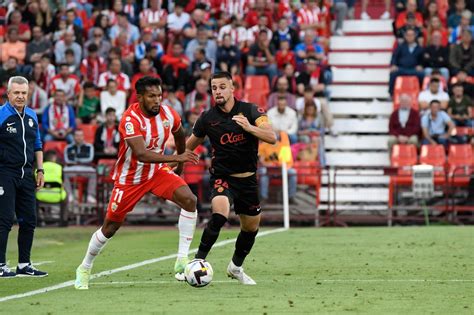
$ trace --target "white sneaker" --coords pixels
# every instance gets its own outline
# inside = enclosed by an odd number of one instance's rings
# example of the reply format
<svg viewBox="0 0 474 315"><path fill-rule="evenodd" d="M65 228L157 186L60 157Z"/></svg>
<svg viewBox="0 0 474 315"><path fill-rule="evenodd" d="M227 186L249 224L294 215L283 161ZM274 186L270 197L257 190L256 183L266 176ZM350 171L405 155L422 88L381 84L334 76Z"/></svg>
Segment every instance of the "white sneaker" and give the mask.
<svg viewBox="0 0 474 315"><path fill-rule="evenodd" d="M370 20L371 18L366 12L362 12L361 15L361 19L364 20Z"/></svg>
<svg viewBox="0 0 474 315"><path fill-rule="evenodd" d="M227 269L227 275L231 278L238 280L241 284L248 285L256 285L256 283L254 280L244 273L243 268L244 267L239 267L235 265L231 260L230 262Z"/></svg>
<svg viewBox="0 0 474 315"><path fill-rule="evenodd" d="M380 19L381 19L385 20L390 19L390 13L389 11L385 11L380 17Z"/></svg>

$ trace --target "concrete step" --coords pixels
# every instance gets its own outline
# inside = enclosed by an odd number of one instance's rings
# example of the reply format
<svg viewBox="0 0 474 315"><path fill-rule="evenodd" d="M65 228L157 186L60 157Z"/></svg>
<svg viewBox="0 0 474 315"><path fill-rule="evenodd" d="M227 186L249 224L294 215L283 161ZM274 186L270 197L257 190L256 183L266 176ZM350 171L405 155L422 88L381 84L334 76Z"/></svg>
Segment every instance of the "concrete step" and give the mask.
<svg viewBox="0 0 474 315"><path fill-rule="evenodd" d="M384 83L388 85L390 69L375 69L353 68L348 68L332 67L333 77L333 82L336 83Z"/></svg>
<svg viewBox="0 0 474 315"><path fill-rule="evenodd" d="M392 112L393 104L390 102L352 102L336 101L332 101L328 104L333 115L384 115L389 116Z"/></svg>
<svg viewBox="0 0 474 315"><path fill-rule="evenodd" d="M387 146L388 136L384 135L378 136L354 135L340 135L336 137L329 136L325 137L324 146L326 150L386 150Z"/></svg>
<svg viewBox="0 0 474 315"><path fill-rule="evenodd" d="M332 166L390 166L389 156L387 152L326 152L327 165Z"/></svg>
<svg viewBox="0 0 474 315"><path fill-rule="evenodd" d="M331 37L330 42L330 50L346 50L351 51L355 50L366 51L375 50L388 51L392 51L394 44L395 40L395 36L385 35L378 35L374 36L335 36Z"/></svg>
<svg viewBox="0 0 474 315"><path fill-rule="evenodd" d="M384 133L384 134L388 133L388 123L389 123L388 119L382 118L378 119L335 119L333 128L339 133Z"/></svg>
<svg viewBox="0 0 474 315"><path fill-rule="evenodd" d="M329 64L336 66L389 66L391 60L392 52L329 52Z"/></svg>
<svg viewBox="0 0 474 315"><path fill-rule="evenodd" d="M349 34L352 33L392 33L393 29L392 24L392 20L348 20L344 22L343 27L343 31Z"/></svg>
<svg viewBox="0 0 474 315"><path fill-rule="evenodd" d="M336 198L337 202L359 202L370 203L387 202L389 193L387 188L347 188L337 188L336 194ZM321 201L326 202L328 194L326 186L320 189ZM331 189L330 194L331 200L334 200L334 190Z"/></svg>
<svg viewBox="0 0 474 315"><path fill-rule="evenodd" d="M331 99L372 99L376 98L383 99L389 99L388 86L380 85L333 85L329 87L331 95Z"/></svg>

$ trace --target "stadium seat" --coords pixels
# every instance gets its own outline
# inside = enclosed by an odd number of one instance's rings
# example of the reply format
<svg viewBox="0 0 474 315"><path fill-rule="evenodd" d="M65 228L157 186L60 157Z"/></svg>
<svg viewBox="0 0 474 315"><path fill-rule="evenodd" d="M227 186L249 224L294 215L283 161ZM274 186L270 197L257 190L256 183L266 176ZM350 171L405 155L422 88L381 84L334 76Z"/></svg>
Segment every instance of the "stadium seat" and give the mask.
<svg viewBox="0 0 474 315"><path fill-rule="evenodd" d="M421 91L422 90L428 89L429 83L431 79L429 76L425 76L423 82ZM440 84L442 88L446 90L448 86L445 77L441 76L440 76Z"/></svg>
<svg viewBox="0 0 474 315"><path fill-rule="evenodd" d="M420 87L418 78L415 76L398 76L395 82L394 89L394 93L400 93L415 92L419 93L420 91Z"/></svg>
<svg viewBox="0 0 474 315"><path fill-rule="evenodd" d="M243 97L242 100L247 102L256 104L259 108L261 108L265 110L267 109L267 99L266 94L255 91L251 91L253 92L245 92Z"/></svg>
<svg viewBox="0 0 474 315"><path fill-rule="evenodd" d="M202 200L203 196L203 177L205 173L206 169L206 166L204 162L201 162L197 164L186 163L184 164L183 173L183 178L187 184L196 186L198 191L197 190L199 200Z"/></svg>
<svg viewBox="0 0 474 315"><path fill-rule="evenodd" d="M469 127L456 127L455 130L455 135L458 136L470 136L474 135L474 129Z"/></svg>
<svg viewBox="0 0 474 315"><path fill-rule="evenodd" d="M50 151L48 150L52 150L56 151L58 158L62 161L64 161L64 152L67 145L67 142L65 141L48 141L43 143L43 152Z"/></svg>
<svg viewBox="0 0 474 315"><path fill-rule="evenodd" d="M242 98L244 89L242 78L240 75L235 75L231 78L233 79L234 89L234 96L239 99Z"/></svg>
<svg viewBox="0 0 474 315"><path fill-rule="evenodd" d="M420 164L430 165L434 166L434 181L435 185L441 185L445 184L446 180L446 174L445 170L446 166L446 156L445 149L443 145L424 145L421 147L420 160Z"/></svg>
<svg viewBox="0 0 474 315"><path fill-rule="evenodd" d="M448 160L448 166L449 172L450 184L456 186L467 186L469 183L471 173L472 175L473 169L472 163L473 155L472 146L469 144L461 144L459 145L452 145L449 147Z"/></svg>
<svg viewBox="0 0 474 315"><path fill-rule="evenodd" d="M293 167L297 173L297 181L298 185L306 185L314 187L316 192L316 205L319 205L320 201L321 172L320 167L318 161L295 161Z"/></svg>
<svg viewBox="0 0 474 315"><path fill-rule="evenodd" d="M95 136L96 131L98 127L98 125L92 124L79 124L77 127L77 129L79 129L83 130L84 136L84 140L85 142L90 144L94 144Z"/></svg>
<svg viewBox="0 0 474 315"><path fill-rule="evenodd" d="M389 190L389 207L393 206L393 195L397 186L412 186L412 171L411 167L417 164L417 149L415 145L407 144L397 144L392 147L391 162L391 166L398 168L397 175L390 177Z"/></svg>
<svg viewBox="0 0 474 315"><path fill-rule="evenodd" d="M270 88L269 84L268 77L264 75L250 75L246 77L245 84L245 92L249 92L250 91L254 92L257 91L266 95L270 94Z"/></svg>

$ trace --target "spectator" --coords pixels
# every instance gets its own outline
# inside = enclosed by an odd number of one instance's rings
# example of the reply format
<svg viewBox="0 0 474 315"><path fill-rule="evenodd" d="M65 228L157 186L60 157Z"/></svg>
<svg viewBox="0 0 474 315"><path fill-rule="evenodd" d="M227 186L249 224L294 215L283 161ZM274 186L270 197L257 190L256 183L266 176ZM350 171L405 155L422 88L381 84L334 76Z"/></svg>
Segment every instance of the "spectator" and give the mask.
<svg viewBox="0 0 474 315"><path fill-rule="evenodd" d="M111 108L107 108L105 112L105 122L99 126L97 130L96 129L94 144L95 160L106 158L117 158L118 148L119 150L120 136L118 130L117 118L116 114L115 109Z"/></svg>
<svg viewBox="0 0 474 315"><path fill-rule="evenodd" d="M454 5L454 12L451 13L448 18L448 28L451 30L455 29L460 23L462 18L462 14L465 10L466 8L466 4L465 0L455 0ZM474 23L473 19L472 21L471 19L470 24L474 24Z"/></svg>
<svg viewBox="0 0 474 315"><path fill-rule="evenodd" d="M202 79L196 81L194 90L186 95L185 104L185 112L187 112L197 108L199 109L199 113L205 110L208 110L211 106L211 96L208 92L209 88L209 81ZM199 97L201 104L196 104L196 100Z"/></svg>
<svg viewBox="0 0 474 315"><path fill-rule="evenodd" d="M82 46L83 42L83 27L82 20L78 17L77 17L75 9L69 8L66 12L66 16L65 20L66 20L67 29L73 32L74 34L74 39L78 44Z"/></svg>
<svg viewBox="0 0 474 315"><path fill-rule="evenodd" d="M119 12L117 15L117 21L119 22L110 29L110 36L111 40L115 40L121 32L127 34L127 40L128 44L136 44L140 37L140 32L137 26L131 24L128 20L127 14L123 12Z"/></svg>
<svg viewBox="0 0 474 315"><path fill-rule="evenodd" d="M389 122L389 133L388 144L389 154L391 151L394 144L412 144L418 146L418 138L421 133L421 125L419 112L413 108L413 101L410 95L406 94L402 94L400 97L400 107L391 114Z"/></svg>
<svg viewBox="0 0 474 315"><path fill-rule="evenodd" d="M287 78L285 77L287 76L282 76L277 79L276 86L276 91L270 94L268 98L268 102L267 109L273 108L273 107L277 106L278 100L280 97L284 97L288 106L289 107L295 110L296 108L296 98L293 94L288 92L289 83Z"/></svg>
<svg viewBox="0 0 474 315"><path fill-rule="evenodd" d="M18 39L21 41L26 42L30 41L31 37L31 33L30 26L26 23L23 22L23 19L21 11L17 10L15 10L10 13L8 20L9 20L7 27L7 31L11 28L17 28L18 32Z"/></svg>
<svg viewBox="0 0 474 315"><path fill-rule="evenodd" d="M440 102L436 100L432 100L430 104L430 108L429 112L424 115L421 120L421 123L423 135L423 139L422 144L442 144L447 148L449 141L450 135L452 135L455 128L455 126L448 114L440 109ZM446 128L448 130L446 133Z"/></svg>
<svg viewBox="0 0 474 315"><path fill-rule="evenodd" d="M283 70L283 74L281 75L286 76L286 77L289 83L288 92L289 92L296 95L298 93L296 77L295 72L295 67L291 64L285 64Z"/></svg>
<svg viewBox="0 0 474 315"><path fill-rule="evenodd" d="M40 61L42 56L45 54L52 54L52 46L50 40L44 36L42 29L38 26L33 26L33 37L31 41L27 44L26 51L26 64L32 64Z"/></svg>
<svg viewBox="0 0 474 315"><path fill-rule="evenodd" d="M108 41L111 37L110 36L111 25L110 20L108 15L100 13L96 18L94 23L94 27L89 30L88 38L89 38L93 37L91 35L94 29L101 29L103 33L103 38Z"/></svg>
<svg viewBox="0 0 474 315"><path fill-rule="evenodd" d="M51 93L55 94L57 90L62 90L66 95L66 102L71 103L69 104L76 105L77 103L81 103L81 101L78 97L82 89L81 87L79 78L75 75L70 73L69 65L65 63L59 65L59 74L55 76L51 79Z"/></svg>
<svg viewBox="0 0 474 315"><path fill-rule="evenodd" d="M474 104L471 98L464 94L464 86L460 83L455 83L452 89L454 95L449 99L448 108L448 113L451 118L456 126L465 127L470 127L474 128L474 122L471 118L470 111L474 109Z"/></svg>
<svg viewBox="0 0 474 315"><path fill-rule="evenodd" d="M422 28L417 25L417 21L415 15L416 14L410 13L408 15L407 13L406 23L402 27L397 30L396 29L396 34L399 44L403 43L405 37L406 31L410 29L414 31L416 35L417 42L421 45L423 44L423 33Z"/></svg>
<svg viewBox="0 0 474 315"><path fill-rule="evenodd" d="M12 26L8 28L8 36L7 41L0 45L1 56L1 60L4 64L10 57L14 57L17 61L18 64L23 65L25 61L26 53L26 46L25 42L19 40L18 35L18 29Z"/></svg>
<svg viewBox="0 0 474 315"><path fill-rule="evenodd" d="M39 3L39 11L35 21L36 25L40 26L41 27L43 32L46 33L50 32L53 19L52 16L52 11L47 0L40 0Z"/></svg>
<svg viewBox="0 0 474 315"><path fill-rule="evenodd" d="M361 19L364 20L370 20L371 18L367 13L367 8L369 0L362 0L361 5L362 3L361 12ZM391 7L390 9L391 1L389 0L384 0L385 5L385 9L384 13L380 16L380 20L381 19L387 20L390 19L390 13Z"/></svg>
<svg viewBox="0 0 474 315"><path fill-rule="evenodd" d="M176 93L172 90L168 90L166 94L167 94L165 99L164 99L162 103L163 105L167 105L174 109L180 116L180 117L184 117L185 113L184 111L184 107L180 100L177 98ZM191 124L191 130L193 126Z"/></svg>
<svg viewBox="0 0 474 315"><path fill-rule="evenodd" d="M456 45L452 45L450 49L450 56L449 56L451 75L456 75L461 69L468 73L468 75L474 75L474 44L472 41L472 34L470 30L464 30L462 33L462 38L460 43Z"/></svg>
<svg viewBox="0 0 474 315"><path fill-rule="evenodd" d="M302 6L297 13L297 23L301 31L300 36L301 37L305 34L307 30L318 30L322 29L326 27L320 20L321 8L317 6L316 0L308 0L305 5Z"/></svg>
<svg viewBox="0 0 474 315"><path fill-rule="evenodd" d="M67 30L64 35L64 39L60 40L56 43L54 48L55 60L56 63L66 63L66 50L71 49L74 53L75 64L80 65L82 58L82 48L78 43L74 41L74 36L75 36L73 31Z"/></svg>
<svg viewBox="0 0 474 315"><path fill-rule="evenodd" d="M469 78L467 74L464 70L460 70L453 78L456 83L461 83L464 89L464 93L472 99L474 99L474 83L468 80ZM452 89L451 92L452 94Z"/></svg>
<svg viewBox="0 0 474 315"><path fill-rule="evenodd" d="M229 72L233 75L237 74L239 70L241 56L239 47L232 44L231 38L231 34L225 34L222 41L222 45L218 47L216 55L217 65L220 71L224 71Z"/></svg>
<svg viewBox="0 0 474 315"><path fill-rule="evenodd" d="M472 15L471 11L467 10L463 10L461 17L460 24L452 30L449 40L450 45L451 44L459 44L462 40L462 34L464 30L470 30L472 35L474 31L474 25L472 25Z"/></svg>
<svg viewBox="0 0 474 315"><path fill-rule="evenodd" d="M94 27L93 26L91 35L89 40L85 42L84 46L84 50L83 52L84 58L88 58L88 51L89 47L91 44L95 44L98 48L97 52L100 57L104 59L107 59L109 51L110 51L111 47L111 43L104 36L104 32L102 28L98 27Z"/></svg>
<svg viewBox="0 0 474 315"><path fill-rule="evenodd" d="M290 43L287 41L280 41L280 48L277 52L275 57L278 70L282 73L285 64L289 63L296 67L296 61L294 52L290 50Z"/></svg>
<svg viewBox="0 0 474 315"><path fill-rule="evenodd" d="M45 89L49 94L51 90L52 80L56 74L56 67L51 62L51 57L48 55L43 55L41 59L41 65L42 71L45 76L45 80L46 80L44 88L38 81L37 81L43 89Z"/></svg>
<svg viewBox="0 0 474 315"><path fill-rule="evenodd" d="M106 62L103 58L99 56L97 44L91 43L87 49L88 52L87 57L82 60L80 70L82 77L85 82L90 82L97 86L99 80L99 75L105 72L107 67Z"/></svg>
<svg viewBox="0 0 474 315"><path fill-rule="evenodd" d="M272 39L273 33L271 29L267 27L268 17L265 15L261 15L258 19L258 24L248 28L247 31L247 46L249 47L253 45L256 41L261 31L265 31L268 39Z"/></svg>
<svg viewBox="0 0 474 315"><path fill-rule="evenodd" d="M333 128L333 116L329 109L327 102L324 99L316 98L314 92L310 86L307 86L304 91L303 97L296 98L296 109L298 114L303 115L306 104L314 103L317 109L318 114L322 119L323 127L328 130L333 136L337 135Z"/></svg>
<svg viewBox="0 0 474 315"><path fill-rule="evenodd" d="M298 120L296 111L288 106L286 99L286 97L278 97L277 106L272 108L268 110L267 114L270 121L275 132L279 132L281 131L287 133L291 144L296 143L298 139Z"/></svg>
<svg viewBox="0 0 474 315"><path fill-rule="evenodd" d="M438 16L435 16L431 17L430 22L428 26L424 31L424 45L431 45L432 43L432 37L434 32L441 34L441 45L443 46L447 46L448 44L448 33L447 29L444 28L441 22L441 20Z"/></svg>
<svg viewBox="0 0 474 315"><path fill-rule="evenodd" d="M201 71L202 73L201 67L205 64L209 64L210 66L212 65L212 61L206 58L205 50L203 48L199 47L194 51L194 59L191 63L190 67L192 76L193 83L198 79L201 77Z"/></svg>
<svg viewBox="0 0 474 315"><path fill-rule="evenodd" d="M42 89L33 78L28 78L29 85L28 98L27 103L29 108L34 110L38 117L38 121L41 121L41 117L44 110L48 104L48 96L45 90Z"/></svg>
<svg viewBox="0 0 474 315"><path fill-rule="evenodd" d="M67 104L66 94L63 90L59 89L55 91L53 103L45 108L42 119L42 127L45 135L44 137L44 141L61 141L65 140L69 143L73 143L72 131L76 128L74 111L73 107Z"/></svg>
<svg viewBox="0 0 474 315"><path fill-rule="evenodd" d="M94 157L94 145L84 142L84 132L80 129L74 130L74 142L68 145L65 149L64 155L67 166L64 169L64 187L68 194L68 202L74 202L73 191L71 185L71 178L78 176L85 177L88 179L87 188L87 203L91 203L95 204L97 202L95 197L97 187L96 170L92 165ZM82 200L78 201L82 203Z"/></svg>
<svg viewBox="0 0 474 315"><path fill-rule="evenodd" d="M154 37L163 40L165 37L165 27L167 23L167 19L168 13L162 6L161 0L150 0L149 2L150 8L147 8L142 11L139 16L140 26L141 29L150 28L154 31Z"/></svg>
<svg viewBox="0 0 474 315"><path fill-rule="evenodd" d="M67 64L69 68L69 72L79 78L81 76L80 69L80 64L76 64L75 61L74 53L71 49L67 49L65 54L66 58L66 59L65 63Z"/></svg>
<svg viewBox="0 0 474 315"><path fill-rule="evenodd" d="M36 199L41 202L50 203L59 203L63 202L67 198L67 194L63 186L63 166L59 163L56 150L49 150L44 153L44 159L43 168L45 171L44 177L45 183L44 188L36 192Z"/></svg>
<svg viewBox="0 0 474 315"><path fill-rule="evenodd" d="M183 45L179 42L173 43L171 53L167 53L162 57L163 69L163 81L166 86L170 89L177 90L185 90L188 81L190 76L187 70L190 64L189 60L183 52Z"/></svg>
<svg viewBox="0 0 474 315"><path fill-rule="evenodd" d="M424 26L427 27L434 16L439 17L442 24L444 27L446 24L446 16L444 13L442 19L440 13L438 10L438 5L436 1L434 0L429 0L429 1L424 9L422 15L423 13ZM445 13L447 12L442 12Z"/></svg>
<svg viewBox="0 0 474 315"><path fill-rule="evenodd" d="M141 78L145 76L149 76L158 78L161 77L157 74L155 69L154 69L150 60L146 58L140 60L139 65L139 72L134 74L131 81L131 93L128 104L132 104L138 102L136 94L135 83Z"/></svg>
<svg viewBox="0 0 474 315"><path fill-rule="evenodd" d="M248 64L246 70L246 75L267 75L269 78L269 82L271 83L273 79L277 74L277 68L274 62L275 49L269 42L266 31L262 29L259 33L256 43L251 46L248 56Z"/></svg>
<svg viewBox="0 0 474 315"><path fill-rule="evenodd" d="M416 0L408 0L406 3L406 10L400 13L397 17L395 21L395 29L397 30L401 28L402 26L406 24L406 21L409 14L414 14L417 22L417 26L422 27L423 25L423 17L421 13L417 12L417 4Z"/></svg>
<svg viewBox="0 0 474 315"><path fill-rule="evenodd" d="M270 173L272 169L275 170L274 174L281 175L280 167L279 154L283 146L289 146L289 137L285 132L281 131L277 135L278 140L275 144L263 143L259 144L259 157L261 165L258 169L259 179L259 189L261 197L261 202L266 202L269 197ZM293 158L288 164L287 162L288 178L288 192L289 202L292 204L296 204L295 198L297 191L297 173L293 167Z"/></svg>
<svg viewBox="0 0 474 315"><path fill-rule="evenodd" d="M132 65L135 60L135 45L137 44L129 44L127 40L127 34L125 33L120 33L117 38L113 41L115 47L120 47L120 59Z"/></svg>
<svg viewBox="0 0 474 315"><path fill-rule="evenodd" d="M180 35L181 32L184 27L185 24L190 22L190 16L188 13L184 12L184 8L182 4L178 2L175 3L174 11L167 16L167 28L175 35Z"/></svg>
<svg viewBox="0 0 474 315"><path fill-rule="evenodd" d="M35 80L39 87L46 91L48 95L49 90L48 87L51 78L48 78L47 74L46 73L43 69L43 67L42 62L37 62L35 63L34 63L32 68L31 70L30 77ZM16 64L16 59L15 62Z"/></svg>
<svg viewBox="0 0 474 315"><path fill-rule="evenodd" d="M118 82L110 78L107 82L106 89L100 93L100 103L101 113L104 117L107 108L113 108L115 111L118 118L120 120L126 108L126 101L127 97L125 92L118 89Z"/></svg>
<svg viewBox="0 0 474 315"><path fill-rule="evenodd" d="M298 43L299 41L298 35L296 31L288 25L288 19L284 17L280 18L280 19L278 23L278 27L274 33L273 34L272 42L275 48L276 47L280 47L280 42L283 41L288 41L290 44L290 49L294 49Z"/></svg>
<svg viewBox="0 0 474 315"><path fill-rule="evenodd" d="M97 90L95 85L91 82L85 82L83 87L83 91L84 95L82 99L82 103L79 105L78 114L78 123L95 124L96 122L97 114L100 110L100 101L97 95Z"/></svg>
<svg viewBox="0 0 474 315"><path fill-rule="evenodd" d="M98 87L101 88L105 88L109 80L113 80L117 82L117 86L118 90L123 91L128 94L130 90L130 81L129 76L121 71L122 65L120 59L116 58L110 60L109 67L109 71L103 73L99 76L99 80Z"/></svg>
<svg viewBox="0 0 474 315"><path fill-rule="evenodd" d="M306 146L306 153L310 153L313 148L318 153L315 155L319 156L319 162L322 167L326 166L326 159L325 154L324 143L322 140L325 131L321 115L321 112L316 105L313 98L305 102L304 109L301 117L299 121L299 141L303 143L310 144ZM298 155L299 159L301 157L299 153ZM316 160L316 156L312 161ZM305 154L303 153L300 151L301 154Z"/></svg>
<svg viewBox="0 0 474 315"><path fill-rule="evenodd" d="M230 20L230 24L225 25L220 28L218 35L218 42L219 46L225 45L224 41L226 35L229 36L230 45L233 47L237 47L239 51L245 48L247 37L247 30L242 25L242 20L237 18L236 16L232 16Z"/></svg>
<svg viewBox="0 0 474 315"><path fill-rule="evenodd" d="M430 76L434 68L435 69L439 70L445 79L449 82L449 72L448 68L449 64L449 49L441 44L441 32L434 32L432 35L431 42L425 50L423 55L424 71L426 76Z"/></svg>
<svg viewBox="0 0 474 315"><path fill-rule="evenodd" d="M12 56L10 56L7 61L2 65L4 66L0 68L0 89L1 91L1 87L7 88L7 83L10 78L14 76L18 76L21 74L18 70L18 63L16 58Z"/></svg>
<svg viewBox="0 0 474 315"><path fill-rule="evenodd" d="M253 8L250 9L245 16L245 20L246 24L248 27L252 27L260 23L260 17L265 16L266 18L266 22L265 26L267 26L270 30L272 27L272 12L267 4L267 0L255 0Z"/></svg>
<svg viewBox="0 0 474 315"><path fill-rule="evenodd" d="M417 44L415 37L415 32L410 29L405 32L405 41L396 48L392 56L390 77L389 84L389 93L393 95L393 89L396 78L401 75L416 75L421 83L423 79L424 75L422 64L423 64L423 48Z"/></svg>
<svg viewBox="0 0 474 315"><path fill-rule="evenodd" d="M302 42L296 45L295 50L296 57L297 69L298 70L304 66L304 61L311 57L319 61L325 61L324 49L315 41L315 34L313 30L306 30L305 34Z"/></svg>
<svg viewBox="0 0 474 315"><path fill-rule="evenodd" d="M193 39L197 37L197 32L199 27L203 27L207 29L208 31L208 36L212 36L212 33L207 25L206 26L205 19L205 13L202 9L198 8L195 8L191 14L191 20L183 26L182 32L184 39L184 46L185 46Z"/></svg>
<svg viewBox="0 0 474 315"><path fill-rule="evenodd" d="M344 35L343 28L343 24L346 17L347 16L348 8L347 0L334 0L333 8L336 19L335 30L335 34L340 36Z"/></svg>
<svg viewBox="0 0 474 315"><path fill-rule="evenodd" d="M198 29L196 38L190 41L186 47L185 53L188 58L191 62L194 61L194 52L198 47L202 47L205 51L205 55L207 59L212 60L216 60L217 45L214 39L208 39L208 30L204 27L197 28Z"/></svg>
<svg viewBox="0 0 474 315"><path fill-rule="evenodd" d="M306 88L310 87L316 96L324 96L326 88L326 82L323 69L318 65L318 61L313 57L309 57L305 63L306 67L300 73L296 79L298 94L303 95Z"/></svg>
<svg viewBox="0 0 474 315"><path fill-rule="evenodd" d="M432 78L427 89L421 92L418 97L418 101L421 113L424 114L429 109L429 105L433 100L437 100L441 105L441 110L446 110L448 106L449 95L440 88L440 80L436 78Z"/></svg>
<svg viewBox="0 0 474 315"><path fill-rule="evenodd" d="M142 33L141 39L139 43L135 47L135 61L139 61L144 58L148 58L158 63L164 53L164 49L161 43L153 40L153 35L151 29L144 29ZM156 66L157 69L161 69L161 66Z"/></svg>

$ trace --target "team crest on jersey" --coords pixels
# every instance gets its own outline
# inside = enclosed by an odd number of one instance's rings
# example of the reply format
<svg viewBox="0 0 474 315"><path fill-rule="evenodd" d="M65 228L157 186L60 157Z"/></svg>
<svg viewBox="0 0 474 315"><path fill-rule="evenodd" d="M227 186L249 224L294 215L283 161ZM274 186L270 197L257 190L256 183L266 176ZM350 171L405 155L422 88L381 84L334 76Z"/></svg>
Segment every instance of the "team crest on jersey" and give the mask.
<svg viewBox="0 0 474 315"><path fill-rule="evenodd" d="M127 122L125 125L125 129L126 135L133 135L135 133L133 124L131 122Z"/></svg>
<svg viewBox="0 0 474 315"><path fill-rule="evenodd" d="M163 123L164 128L169 128L170 124L169 120L164 120Z"/></svg>
<svg viewBox="0 0 474 315"><path fill-rule="evenodd" d="M127 121L131 121L131 117L129 116L128 116L124 119Z"/></svg>
<svg viewBox="0 0 474 315"><path fill-rule="evenodd" d="M32 127L34 126L34 123L32 119L30 118L28 122L29 126Z"/></svg>
<svg viewBox="0 0 474 315"><path fill-rule="evenodd" d="M118 207L118 204L114 202L113 202L111 206L112 211L116 211Z"/></svg>

